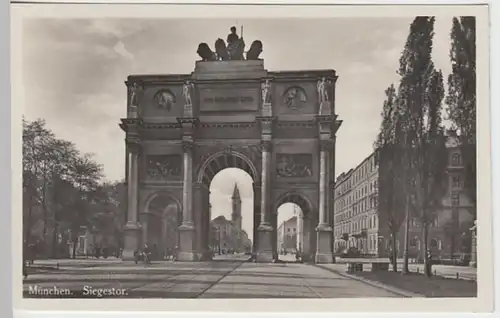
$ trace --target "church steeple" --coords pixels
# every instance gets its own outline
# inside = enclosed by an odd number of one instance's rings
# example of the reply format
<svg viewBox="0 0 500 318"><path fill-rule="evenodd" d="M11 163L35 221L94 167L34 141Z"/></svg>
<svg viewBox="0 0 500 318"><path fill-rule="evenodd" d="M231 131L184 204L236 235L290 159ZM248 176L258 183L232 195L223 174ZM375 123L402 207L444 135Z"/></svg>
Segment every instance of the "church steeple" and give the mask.
<svg viewBox="0 0 500 318"><path fill-rule="evenodd" d="M239 191L239 190L236 183L235 185L232 197L232 221L240 230L242 227L241 204L241 199Z"/></svg>
<svg viewBox="0 0 500 318"><path fill-rule="evenodd" d="M232 197L233 202L235 200L240 200L241 202L239 190L237 186L237 184L235 184Z"/></svg>

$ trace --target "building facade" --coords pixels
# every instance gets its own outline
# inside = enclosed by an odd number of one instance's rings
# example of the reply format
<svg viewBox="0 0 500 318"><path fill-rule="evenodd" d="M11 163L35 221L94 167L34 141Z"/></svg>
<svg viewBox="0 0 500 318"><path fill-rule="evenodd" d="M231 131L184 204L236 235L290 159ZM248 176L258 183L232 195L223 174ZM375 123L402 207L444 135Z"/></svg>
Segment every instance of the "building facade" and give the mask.
<svg viewBox="0 0 500 318"><path fill-rule="evenodd" d="M378 240L379 234L379 222L377 206L378 206L378 172L375 154L373 153L364 160L355 168L350 170L346 173L342 173L337 179L335 185L334 216L334 252L339 253L353 247L357 248L361 253L365 254L374 255L378 254L379 244Z"/></svg>
<svg viewBox="0 0 500 318"><path fill-rule="evenodd" d="M278 228L278 241L277 243L279 254L292 253L296 252L297 250L298 225L297 220L298 218L295 216L281 223Z"/></svg>
<svg viewBox="0 0 500 318"><path fill-rule="evenodd" d="M379 185L378 180L378 169L376 153L372 154L356 167L338 177L335 184L334 217L335 222L334 231L334 250L338 253L355 246L362 254L376 256L387 256L391 247L390 233L383 211L379 211L378 202ZM447 183L447 192L442 201L442 206L429 228L428 244L434 257L441 259L455 259L471 253L470 249L472 236L470 229L473 225L473 214L471 203L463 192L463 186L464 168L462 164L458 138L454 132L448 131L446 145L448 152ZM423 253L422 232L421 223L418 218L412 217L410 221L409 242L409 254L411 258L419 259ZM399 257L403 257L404 247L404 221L398 232L396 242L396 249Z"/></svg>
<svg viewBox="0 0 500 318"><path fill-rule="evenodd" d="M240 253L251 251L252 243L247 233L230 220L228 220L223 216L219 216L211 221L211 234L212 240L211 245L213 253L227 253L231 252Z"/></svg>

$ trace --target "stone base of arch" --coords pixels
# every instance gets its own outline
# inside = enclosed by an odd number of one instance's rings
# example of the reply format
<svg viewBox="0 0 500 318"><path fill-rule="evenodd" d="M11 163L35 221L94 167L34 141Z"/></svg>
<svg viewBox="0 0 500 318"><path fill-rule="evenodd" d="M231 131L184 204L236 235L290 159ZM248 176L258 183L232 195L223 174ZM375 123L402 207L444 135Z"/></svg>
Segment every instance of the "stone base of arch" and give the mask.
<svg viewBox="0 0 500 318"><path fill-rule="evenodd" d="M334 263L334 258L331 247L332 235L332 227L319 225L316 229L317 235L317 248L315 256L315 263L319 264L322 263Z"/></svg>
<svg viewBox="0 0 500 318"><path fill-rule="evenodd" d="M141 228L137 223L127 222L124 228L124 248L122 252L122 260L126 261L135 259L134 254L138 249L140 245L140 238Z"/></svg>
<svg viewBox="0 0 500 318"><path fill-rule="evenodd" d="M257 231L258 238L257 243L256 262L261 263L267 263L272 262L273 258L273 246L272 242L273 236L273 227L266 225L260 225Z"/></svg>
<svg viewBox="0 0 500 318"><path fill-rule="evenodd" d="M199 261L199 251L196 250L196 229L192 226L184 225L179 226L179 250L176 259L179 261Z"/></svg>

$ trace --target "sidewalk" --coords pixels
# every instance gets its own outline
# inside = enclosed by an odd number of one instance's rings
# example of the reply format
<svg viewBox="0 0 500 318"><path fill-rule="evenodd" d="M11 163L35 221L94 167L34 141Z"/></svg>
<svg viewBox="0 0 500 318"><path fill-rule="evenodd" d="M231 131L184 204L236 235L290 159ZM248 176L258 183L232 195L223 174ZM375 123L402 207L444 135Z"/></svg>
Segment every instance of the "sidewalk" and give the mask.
<svg viewBox="0 0 500 318"><path fill-rule="evenodd" d="M385 290L403 297L426 297L418 293L411 292L407 290L402 289L386 284L354 275L346 273L346 266L348 265L342 264L317 264L316 266L320 268L324 269L350 279L365 283L365 284Z"/></svg>
<svg viewBox="0 0 500 318"><path fill-rule="evenodd" d="M463 266L443 265L437 264L432 266L433 274L447 278L457 278L457 273L459 279L470 280L477 280L477 268ZM369 259L365 258L355 259L347 259L337 258L334 265L343 266L343 271L346 271L347 262L351 261L363 263L363 267L364 271L371 271L371 261L380 261L385 260L388 262L390 260L381 258L379 259ZM424 273L424 264L414 264L410 263L409 268L410 272L415 272ZM403 259L397 259L398 271L401 271L403 267ZM392 267L390 267L389 271L392 271Z"/></svg>

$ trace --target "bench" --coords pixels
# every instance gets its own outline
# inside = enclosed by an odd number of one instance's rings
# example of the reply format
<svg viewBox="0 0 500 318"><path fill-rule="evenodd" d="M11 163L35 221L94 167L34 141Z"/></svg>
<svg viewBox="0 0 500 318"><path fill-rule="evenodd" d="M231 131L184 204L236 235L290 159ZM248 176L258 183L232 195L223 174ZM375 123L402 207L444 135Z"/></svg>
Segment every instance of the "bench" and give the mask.
<svg viewBox="0 0 500 318"><path fill-rule="evenodd" d="M347 272L349 273L358 272L362 272L363 270L363 263L371 264L371 272L388 271L389 269L389 262L372 262L366 261L364 262L348 262L347 265Z"/></svg>
<svg viewBox="0 0 500 318"><path fill-rule="evenodd" d="M350 262L348 263L347 264L347 272L350 273L355 272L359 272L363 271L363 264L358 262Z"/></svg>
<svg viewBox="0 0 500 318"><path fill-rule="evenodd" d="M388 271L389 269L389 262L376 262L372 263L371 271L374 272L384 271Z"/></svg>

